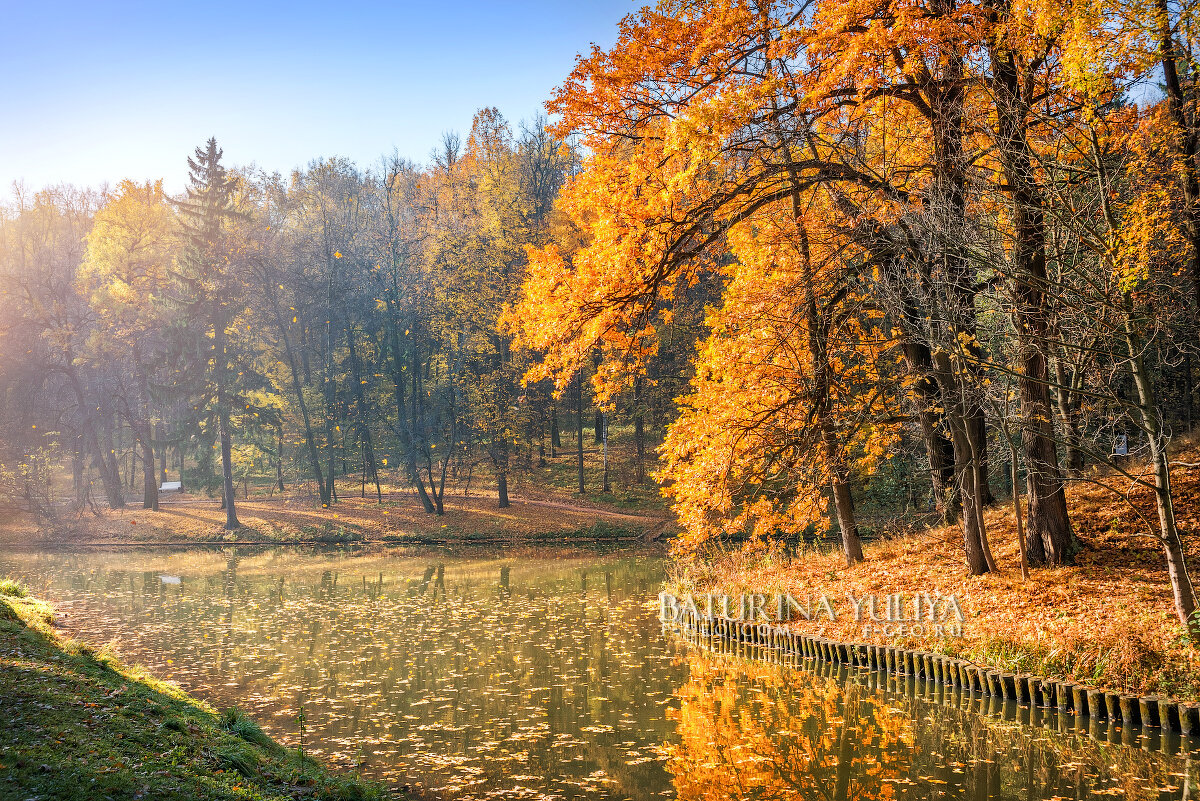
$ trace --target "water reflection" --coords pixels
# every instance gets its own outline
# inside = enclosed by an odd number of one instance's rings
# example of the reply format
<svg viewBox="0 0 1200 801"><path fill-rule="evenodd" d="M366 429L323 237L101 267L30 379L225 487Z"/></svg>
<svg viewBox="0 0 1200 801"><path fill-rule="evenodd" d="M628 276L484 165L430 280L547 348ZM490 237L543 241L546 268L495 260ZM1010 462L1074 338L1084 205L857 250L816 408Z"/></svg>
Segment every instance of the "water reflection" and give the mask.
<svg viewBox="0 0 1200 801"><path fill-rule="evenodd" d="M61 603L69 624L93 640L116 639L120 653L219 705L237 703L290 745L299 743L298 710L305 710L305 749L331 761L349 763L373 777L421 784L453 796L483 797L501 790L505 797L648 798L672 793L658 750L673 726L662 711L686 668L673 662L647 601L662 581L662 562L633 555L456 559L391 550L366 554L348 550L228 549L222 552L14 555L0 560L0 568L23 575ZM181 578L177 585L163 582L162 574Z"/></svg>
<svg viewBox="0 0 1200 801"><path fill-rule="evenodd" d="M855 671L782 666L712 654L661 634L654 602L664 566L657 557L637 554L532 553L513 556L382 550L276 548L106 553L20 553L0 556L0 572L18 575L61 604L69 625L94 642L116 641L119 652L220 706L236 702L291 746L299 743L298 711L304 710L306 750L386 781L418 783L446 797L588 799L855 799L936 798L1052 800L1106 795L1182 800L1194 793L1189 755L1142 750L1162 745L1179 752L1180 743L1138 740L1133 732L1076 730L1074 719L1015 707L979 708L991 702Z"/></svg>
<svg viewBox="0 0 1200 801"><path fill-rule="evenodd" d="M760 649L742 649L733 657L696 649L689 658L689 678L680 694L683 703L677 715L680 742L671 748L668 764L680 799L910 799L942 799L1052 801L1108 796L1136 799L1189 799L1196 791L1189 749L1198 745L1171 734L1103 726L1054 711L1033 709L903 677L887 677L876 672L792 658L781 663L759 661Z"/></svg>

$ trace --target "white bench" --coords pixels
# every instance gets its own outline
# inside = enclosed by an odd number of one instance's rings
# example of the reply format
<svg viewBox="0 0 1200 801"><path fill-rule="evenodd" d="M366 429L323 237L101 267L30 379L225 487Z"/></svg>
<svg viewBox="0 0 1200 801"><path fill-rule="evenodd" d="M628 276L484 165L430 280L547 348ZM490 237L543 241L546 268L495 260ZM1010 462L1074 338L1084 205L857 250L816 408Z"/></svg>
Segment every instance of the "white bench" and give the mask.
<svg viewBox="0 0 1200 801"><path fill-rule="evenodd" d="M182 492L182 482L178 481L173 482L163 482L159 488L159 493L176 492Z"/></svg>

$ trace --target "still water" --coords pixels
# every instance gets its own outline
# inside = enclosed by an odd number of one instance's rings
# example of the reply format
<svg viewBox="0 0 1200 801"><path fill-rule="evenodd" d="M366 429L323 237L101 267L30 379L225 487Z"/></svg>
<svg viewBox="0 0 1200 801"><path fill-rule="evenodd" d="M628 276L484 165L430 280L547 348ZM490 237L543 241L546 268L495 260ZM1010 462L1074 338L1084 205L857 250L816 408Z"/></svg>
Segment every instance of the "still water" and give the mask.
<svg viewBox="0 0 1200 801"><path fill-rule="evenodd" d="M1138 737L1136 732L1077 729L1075 721L1013 708L986 709L936 688L886 681L866 672L785 666L706 652L661 633L654 604L666 565L658 555L632 552L509 552L285 548L254 549L8 553L0 556L0 574L16 576L58 604L70 632L95 644L111 643L126 661L139 663L219 707L235 704L255 716L275 737L334 763L391 784L413 784L443 798L644 799L1052 799L1116 796L1163 801L1195 796L1192 757L1177 738Z"/></svg>

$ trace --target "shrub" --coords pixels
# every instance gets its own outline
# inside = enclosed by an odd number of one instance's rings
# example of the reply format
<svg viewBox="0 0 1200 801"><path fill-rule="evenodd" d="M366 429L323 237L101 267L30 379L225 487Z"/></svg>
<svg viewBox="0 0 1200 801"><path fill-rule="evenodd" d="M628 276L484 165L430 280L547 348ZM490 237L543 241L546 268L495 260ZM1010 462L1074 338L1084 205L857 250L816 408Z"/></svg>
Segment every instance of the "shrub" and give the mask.
<svg viewBox="0 0 1200 801"><path fill-rule="evenodd" d="M267 735L255 721L245 715L236 708L232 707L225 710L221 715L219 721L219 727L224 730L237 736L243 740L262 749L272 752L282 751L282 747Z"/></svg>

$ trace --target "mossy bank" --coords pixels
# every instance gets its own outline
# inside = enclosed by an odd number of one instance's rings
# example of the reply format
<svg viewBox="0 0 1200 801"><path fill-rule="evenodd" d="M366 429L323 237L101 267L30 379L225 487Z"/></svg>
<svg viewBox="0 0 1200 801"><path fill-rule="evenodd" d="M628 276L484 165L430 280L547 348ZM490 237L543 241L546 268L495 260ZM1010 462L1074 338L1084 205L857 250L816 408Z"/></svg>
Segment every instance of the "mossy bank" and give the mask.
<svg viewBox="0 0 1200 801"><path fill-rule="evenodd" d="M60 637L53 627L53 610L46 603L26 597L21 585L0 580L0 799L365 799L404 798L352 777L336 776L294 749L285 749L235 709L220 714L175 687L122 664L112 654Z"/></svg>

